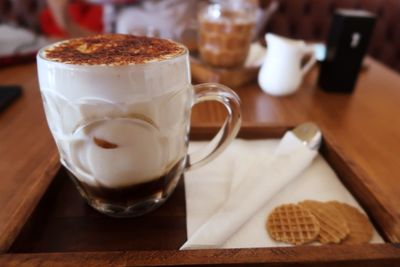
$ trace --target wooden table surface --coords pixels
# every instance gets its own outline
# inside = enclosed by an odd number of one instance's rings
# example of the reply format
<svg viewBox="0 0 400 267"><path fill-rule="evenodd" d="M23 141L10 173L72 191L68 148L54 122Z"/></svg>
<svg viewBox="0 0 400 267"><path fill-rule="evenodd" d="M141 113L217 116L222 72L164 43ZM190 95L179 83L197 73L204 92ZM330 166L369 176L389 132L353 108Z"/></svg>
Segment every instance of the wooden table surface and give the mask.
<svg viewBox="0 0 400 267"><path fill-rule="evenodd" d="M362 72L354 94L339 94L327 93L317 89L315 83L318 72L315 68L305 79L301 88L296 94L281 98L272 97L263 93L255 83L241 88L235 88L242 101L243 126L252 126L257 125L278 127L285 126L294 126L306 121L313 121L320 126L325 136L334 142L337 150L348 159L351 166L363 174L364 183L371 191L387 217L387 226L390 239L399 243L400 225L391 222L400 219L400 123L400 75L371 59L366 59L368 68ZM21 227L16 221L25 220L36 204L59 167L57 151L45 120L39 91L35 64L27 64L0 69L0 85L11 84L19 84L23 86L23 96L0 114L0 252L8 249ZM192 126L205 127L219 125L225 116L224 108L216 104L205 103L195 107L192 116Z"/></svg>

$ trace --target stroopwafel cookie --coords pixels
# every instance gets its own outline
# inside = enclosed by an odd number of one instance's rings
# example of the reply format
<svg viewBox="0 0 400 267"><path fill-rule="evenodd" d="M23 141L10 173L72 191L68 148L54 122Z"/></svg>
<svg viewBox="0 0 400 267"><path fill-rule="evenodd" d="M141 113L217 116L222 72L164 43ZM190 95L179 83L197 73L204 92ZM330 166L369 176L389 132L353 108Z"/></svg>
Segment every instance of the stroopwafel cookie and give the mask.
<svg viewBox="0 0 400 267"><path fill-rule="evenodd" d="M275 208L268 217L267 222L267 230L272 239L279 241L297 245L308 243L316 239L320 231L320 224L313 214L309 211L296 204L285 204Z"/></svg>
<svg viewBox="0 0 400 267"><path fill-rule="evenodd" d="M334 243L339 243L347 237L350 231L346 220L340 213L333 205L326 205L326 203L310 200L306 200L299 203L300 206L308 210L316 217L320 224L320 232L317 240L323 244Z"/></svg>
<svg viewBox="0 0 400 267"><path fill-rule="evenodd" d="M347 204L336 201L330 201L325 204L335 207L341 214L346 219L350 232L347 238L342 241L342 244L360 244L367 243L371 240L372 236L373 227L367 217L367 216L362 213L356 208Z"/></svg>

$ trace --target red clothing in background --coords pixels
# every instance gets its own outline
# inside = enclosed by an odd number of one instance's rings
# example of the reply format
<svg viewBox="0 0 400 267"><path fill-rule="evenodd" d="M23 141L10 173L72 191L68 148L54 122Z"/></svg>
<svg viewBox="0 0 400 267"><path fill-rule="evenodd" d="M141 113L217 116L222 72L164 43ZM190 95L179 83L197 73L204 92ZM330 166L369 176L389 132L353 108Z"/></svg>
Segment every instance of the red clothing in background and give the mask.
<svg viewBox="0 0 400 267"><path fill-rule="evenodd" d="M99 33L103 31L103 10L101 5L95 5L86 3L79 1L69 4L68 11L70 16L72 20L81 26L95 32L99 32ZM59 27L54 19L52 14L48 7L40 14L41 29L44 34L48 36L57 37L67 37L67 34Z"/></svg>

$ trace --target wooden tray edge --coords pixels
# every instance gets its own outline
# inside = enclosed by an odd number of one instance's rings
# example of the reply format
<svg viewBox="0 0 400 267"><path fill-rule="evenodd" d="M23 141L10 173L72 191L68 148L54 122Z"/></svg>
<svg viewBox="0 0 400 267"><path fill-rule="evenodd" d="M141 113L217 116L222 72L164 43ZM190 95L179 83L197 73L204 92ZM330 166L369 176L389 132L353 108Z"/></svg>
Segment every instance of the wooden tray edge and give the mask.
<svg viewBox="0 0 400 267"><path fill-rule="evenodd" d="M322 150L331 164L334 163L334 169L340 169L346 175L338 175L342 182L357 200L368 214L378 231L382 234L385 241L395 243L400 243L400 219L395 209L391 206L390 201L383 198L384 194L375 187L368 184L367 174L354 162L346 156L344 151L335 144L331 137L324 136L325 144L331 147L329 150L325 150L326 146L322 146Z"/></svg>
<svg viewBox="0 0 400 267"><path fill-rule="evenodd" d="M53 178L56 174L60 166L58 154L54 154L49 157L49 161L44 164L46 166L39 166L26 178L35 182L30 188L30 190L23 196L21 196L21 200L15 208L13 214L9 217L7 222L2 228L2 232L0 235L0 254L6 252L10 247L18 235L29 218L50 184Z"/></svg>
<svg viewBox="0 0 400 267"><path fill-rule="evenodd" d="M202 250L172 251L131 251L97 252L58 253L28 254L6 254L0 255L0 266L62 266L66 265L71 266L190 266L218 266L232 264L246 266L294 266L325 266L329 263L335 263L335 266L352 266L364 263L369 266L395 266L400 263L400 247L392 244L367 244L369 245L346 246L340 245L310 246L284 247L244 249Z"/></svg>

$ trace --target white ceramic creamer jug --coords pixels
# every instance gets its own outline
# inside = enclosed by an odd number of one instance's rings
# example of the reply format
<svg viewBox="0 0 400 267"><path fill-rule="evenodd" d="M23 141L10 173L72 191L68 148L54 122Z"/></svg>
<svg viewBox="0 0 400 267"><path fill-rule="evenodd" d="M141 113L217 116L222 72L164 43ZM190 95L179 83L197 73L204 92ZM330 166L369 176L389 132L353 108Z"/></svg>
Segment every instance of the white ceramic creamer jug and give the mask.
<svg viewBox="0 0 400 267"><path fill-rule="evenodd" d="M265 36L267 44L267 53L264 62L258 75L258 82L263 91L271 95L280 96L287 95L295 92L300 85L304 74L307 73L316 61L313 45L307 45L303 40L294 40L278 36L274 34L269 33ZM306 54L310 54L310 58L304 66L301 66L302 60Z"/></svg>

